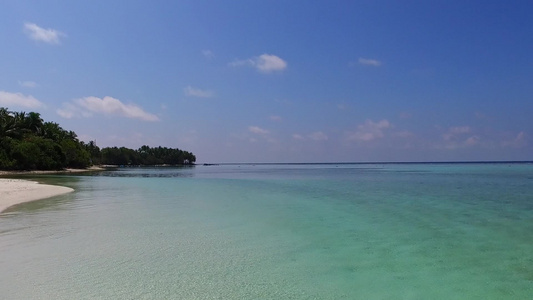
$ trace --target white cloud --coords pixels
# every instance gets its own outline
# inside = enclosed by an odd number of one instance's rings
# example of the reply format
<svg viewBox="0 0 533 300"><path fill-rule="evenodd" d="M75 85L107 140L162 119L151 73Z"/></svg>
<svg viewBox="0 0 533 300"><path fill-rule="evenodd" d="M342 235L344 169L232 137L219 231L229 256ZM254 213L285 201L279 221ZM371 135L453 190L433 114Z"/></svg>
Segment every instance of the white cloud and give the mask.
<svg viewBox="0 0 533 300"><path fill-rule="evenodd" d="M34 88L38 86L37 83L36 83L32 81L20 81L18 82L20 86L28 88Z"/></svg>
<svg viewBox="0 0 533 300"><path fill-rule="evenodd" d="M461 126L459 127L451 127L449 130L450 133L455 134L462 134L471 132L471 128L468 126Z"/></svg>
<svg viewBox="0 0 533 300"><path fill-rule="evenodd" d="M281 71L287 68L287 64L284 60L277 56L273 55L266 54L262 54L256 61L256 68L262 72L268 73L274 71Z"/></svg>
<svg viewBox="0 0 533 300"><path fill-rule="evenodd" d="M342 104L337 104L337 108L340 110L344 110L348 109L348 106L346 104L340 103Z"/></svg>
<svg viewBox="0 0 533 300"><path fill-rule="evenodd" d="M27 96L20 93L11 93L3 91L0 91L0 106L9 107L13 106L17 107L34 108L44 107L44 104L32 96L30 95Z"/></svg>
<svg viewBox="0 0 533 300"><path fill-rule="evenodd" d="M324 132L320 131L317 131L306 135L296 134L296 133L292 135L292 138L295 140L304 141L308 141L309 140L318 142L321 141L325 141L329 139L329 138Z"/></svg>
<svg viewBox="0 0 533 300"><path fill-rule="evenodd" d="M214 53L210 50L202 50L202 54L205 58L210 59L214 57Z"/></svg>
<svg viewBox="0 0 533 300"><path fill-rule="evenodd" d="M271 118L269 119L275 122L279 122L282 121L282 117L277 115L272 115L268 118Z"/></svg>
<svg viewBox="0 0 533 300"><path fill-rule="evenodd" d="M522 131L518 133L513 139L505 141L502 144L502 146L507 147L513 147L518 148L527 145L527 137L525 132Z"/></svg>
<svg viewBox="0 0 533 300"><path fill-rule="evenodd" d="M63 103L63 108L57 109L56 112L59 115L64 118L69 119L80 117L88 118L93 116L93 113L87 110L86 110L79 106L72 103Z"/></svg>
<svg viewBox="0 0 533 300"><path fill-rule="evenodd" d="M63 109L58 109L57 113L64 118L83 117L90 117L93 113L111 116L119 116L147 121L158 121L159 119L156 115L146 112L141 108L134 104L123 104L120 100L107 96L102 99L97 97L87 97L74 100L70 103L66 103L63 105Z"/></svg>
<svg viewBox="0 0 533 300"><path fill-rule="evenodd" d="M368 119L365 123L358 126L356 131L348 134L348 140L355 141L370 141L378 139L384 137L385 133L383 132L387 129L391 128L391 125L389 121L384 119L378 122L374 122Z"/></svg>
<svg viewBox="0 0 533 300"><path fill-rule="evenodd" d="M412 114L408 112L403 112L399 113L399 118L402 119L410 119L412 116Z"/></svg>
<svg viewBox="0 0 533 300"><path fill-rule="evenodd" d="M451 127L441 136L444 141L444 148L449 149L455 149L459 148L470 147L478 145L482 142L481 137L477 135L473 135L474 131L470 126L454 126L456 127Z"/></svg>
<svg viewBox="0 0 533 300"><path fill-rule="evenodd" d="M412 132L404 130L405 131L401 131L394 133L394 136L401 138L410 138L415 136Z"/></svg>
<svg viewBox="0 0 533 300"><path fill-rule="evenodd" d="M303 135L298 134L294 134L292 135L293 139L298 140L305 140L305 137L301 136Z"/></svg>
<svg viewBox="0 0 533 300"><path fill-rule="evenodd" d="M452 140L446 140L444 147L446 149L452 150L460 148L470 147L475 146L480 144L481 140L480 136L475 135L473 136L457 138L456 138Z"/></svg>
<svg viewBox="0 0 533 300"><path fill-rule="evenodd" d="M364 124L357 126L357 130L355 132L351 132L348 136L348 140L357 141L362 141L366 142L381 138L385 136L384 131L385 130L391 127L391 125L388 120L382 120L378 122L374 122L371 120L367 120Z"/></svg>
<svg viewBox="0 0 533 300"><path fill-rule="evenodd" d="M486 120L484 119L489 119L489 116L484 113L480 112L475 112L474 114L477 119Z"/></svg>
<svg viewBox="0 0 533 300"><path fill-rule="evenodd" d="M185 88L184 87L184 91L185 95L194 97L205 98L209 98L214 96L214 93L210 91L206 90L203 90L189 86Z"/></svg>
<svg viewBox="0 0 533 300"><path fill-rule="evenodd" d="M251 132L257 134L268 134L269 132L268 130L255 126L251 126L247 129Z"/></svg>
<svg viewBox="0 0 533 300"><path fill-rule="evenodd" d="M373 66L378 67L382 65L382 62L374 59L359 58L358 61L358 63L362 65Z"/></svg>
<svg viewBox="0 0 533 300"><path fill-rule="evenodd" d="M62 37L66 35L62 33L53 29L44 29L33 23L24 23L24 29L25 33L33 40L43 42L50 44L59 44L61 36Z"/></svg>
<svg viewBox="0 0 533 300"><path fill-rule="evenodd" d="M318 141L323 141L328 140L328 136L321 131L317 131L310 134L308 136L311 140Z"/></svg>
<svg viewBox="0 0 533 300"><path fill-rule="evenodd" d="M68 119L74 118L78 113L81 113L79 108L74 105L70 103L64 103L62 109L57 109L56 113L62 117Z"/></svg>
<svg viewBox="0 0 533 300"><path fill-rule="evenodd" d="M265 73L269 73L277 71L284 71L287 67L287 62L275 55L267 54L263 54L259 56L243 60L235 60L228 65L235 67L246 66L254 67L260 72Z"/></svg>
<svg viewBox="0 0 533 300"><path fill-rule="evenodd" d="M468 138L464 141L465 146L472 146L477 145L480 141L480 137L476 136L472 136Z"/></svg>
<svg viewBox="0 0 533 300"><path fill-rule="evenodd" d="M457 140L459 136L469 133L473 130L468 126L458 126L456 127L450 127L447 132L445 132L442 136L445 141L452 141Z"/></svg>
<svg viewBox="0 0 533 300"><path fill-rule="evenodd" d="M229 63L229 66L236 67L247 66L251 66L252 68L255 64L253 59L247 59L245 60L234 60L234 61Z"/></svg>

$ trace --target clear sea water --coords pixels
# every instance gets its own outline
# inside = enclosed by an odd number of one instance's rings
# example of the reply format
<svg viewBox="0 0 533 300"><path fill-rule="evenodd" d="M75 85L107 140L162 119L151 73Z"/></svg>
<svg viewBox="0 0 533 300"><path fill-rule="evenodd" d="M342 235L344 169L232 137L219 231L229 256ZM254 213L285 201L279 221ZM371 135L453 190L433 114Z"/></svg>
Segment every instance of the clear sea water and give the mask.
<svg viewBox="0 0 533 300"><path fill-rule="evenodd" d="M328 165L225 165L184 168L128 168L90 175L75 176L59 175L37 177L40 181L68 186L76 189L74 193L16 206L0 215L0 299L533 299L533 164L333 164Z"/></svg>

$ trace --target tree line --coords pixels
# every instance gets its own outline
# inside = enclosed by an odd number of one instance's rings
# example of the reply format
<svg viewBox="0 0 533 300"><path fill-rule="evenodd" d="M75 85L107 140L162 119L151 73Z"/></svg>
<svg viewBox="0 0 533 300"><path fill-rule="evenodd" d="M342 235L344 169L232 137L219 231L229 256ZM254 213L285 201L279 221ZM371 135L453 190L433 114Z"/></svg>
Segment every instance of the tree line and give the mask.
<svg viewBox="0 0 533 300"><path fill-rule="evenodd" d="M131 149L124 147L109 147L99 150L97 146L91 141L86 146L90 153L92 158L97 164L106 165L133 166L173 165L190 165L195 163L196 159L195 155L190 152L181 150L176 148L159 147L153 148L145 145L136 150Z"/></svg>
<svg viewBox="0 0 533 300"><path fill-rule="evenodd" d="M54 122L44 122L39 113L33 112L28 113L10 111L6 108L0 107L0 170L59 170L67 168L86 168L90 166L103 164L110 165L173 165L194 164L196 160L194 154L182 150L163 147L152 148L148 146L143 146L136 150L126 148L109 147L100 149L93 140L88 143L79 140L75 132L66 130Z"/></svg>

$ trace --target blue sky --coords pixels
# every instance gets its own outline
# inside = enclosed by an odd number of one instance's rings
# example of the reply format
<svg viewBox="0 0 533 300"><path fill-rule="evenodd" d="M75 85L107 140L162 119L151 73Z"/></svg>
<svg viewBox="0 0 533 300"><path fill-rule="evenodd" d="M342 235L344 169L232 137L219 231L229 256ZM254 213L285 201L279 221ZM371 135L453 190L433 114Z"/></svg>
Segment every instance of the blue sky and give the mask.
<svg viewBox="0 0 533 300"><path fill-rule="evenodd" d="M47 1L7 1L0 3L0 105L16 111L39 111L45 120L59 123L63 128L75 131L82 141L95 140L100 147L113 146L139 147L143 145L175 147L193 152L200 162L357 162L382 161L532 160L533 108L533 2L529 1L249 1Z"/></svg>

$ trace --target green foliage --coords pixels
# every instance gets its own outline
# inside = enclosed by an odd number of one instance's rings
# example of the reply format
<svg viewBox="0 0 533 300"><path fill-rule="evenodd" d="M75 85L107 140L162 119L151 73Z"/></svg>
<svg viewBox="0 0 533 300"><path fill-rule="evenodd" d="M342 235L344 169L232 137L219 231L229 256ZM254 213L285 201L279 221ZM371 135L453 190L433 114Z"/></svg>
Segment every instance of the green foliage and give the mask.
<svg viewBox="0 0 533 300"><path fill-rule="evenodd" d="M11 156L10 151L11 153L12 145L12 139L8 138L4 136L0 136L0 169L6 170L13 169L15 162Z"/></svg>
<svg viewBox="0 0 533 300"><path fill-rule="evenodd" d="M39 113L12 112L0 107L0 170L57 170L65 168L84 168L94 164L123 165L175 165L194 164L196 158L192 153L178 149L162 147L152 148L146 145L136 150L123 147L119 148L115 147L100 149L93 140L87 143L79 141L75 132L65 130L56 123L52 122L44 122Z"/></svg>
<svg viewBox="0 0 533 300"><path fill-rule="evenodd" d="M102 162L103 164L112 165L127 165L132 163L129 159L129 154L131 154L131 152L128 153L127 148L121 147L123 148L112 147L110 148L103 148L101 152L102 154Z"/></svg>
<svg viewBox="0 0 533 300"><path fill-rule="evenodd" d="M83 142L81 142L82 145L89 154L90 155L90 159L92 164L98 165L102 163L102 157L100 148L98 147L94 141L90 141L87 145Z"/></svg>
<svg viewBox="0 0 533 300"><path fill-rule="evenodd" d="M56 170L69 167L76 168L84 168L90 166L90 155L77 138L75 132L63 130L57 123L49 122L44 122L41 118L39 113L12 112L4 108L0 108L0 169L9 170Z"/></svg>
<svg viewBox="0 0 533 300"><path fill-rule="evenodd" d="M101 149L101 160L103 164L114 165L177 165L194 164L196 158L192 153L178 149L163 147L152 148L145 145L136 150L123 147L119 148L115 147L105 148Z"/></svg>
<svg viewBox="0 0 533 300"><path fill-rule="evenodd" d="M58 170L70 165L66 164L66 158L62 148L58 144L51 140L36 136L33 136L21 141L17 140L13 140L11 149L10 156L14 161L14 165L11 165L11 169L30 170L38 169L39 170Z"/></svg>
<svg viewBox="0 0 533 300"><path fill-rule="evenodd" d="M65 154L61 146L52 140L43 138L38 136L30 139L29 142L31 142L38 146L40 151L38 160L37 165L37 169L48 170L56 170L61 169L67 166L72 166L67 163Z"/></svg>
<svg viewBox="0 0 533 300"><path fill-rule="evenodd" d="M37 169L38 160L41 155L39 147L35 144L31 142L27 141L14 141L14 146L11 151L11 157L16 161L18 169L26 170L30 170Z"/></svg>
<svg viewBox="0 0 533 300"><path fill-rule="evenodd" d="M14 168L15 161L11 158L11 156L2 149L0 149L0 170L10 170Z"/></svg>
<svg viewBox="0 0 533 300"><path fill-rule="evenodd" d="M90 155L84 148L77 140L67 139L63 139L60 144L65 154L66 159L66 163L69 167L78 168L84 168L90 165Z"/></svg>

